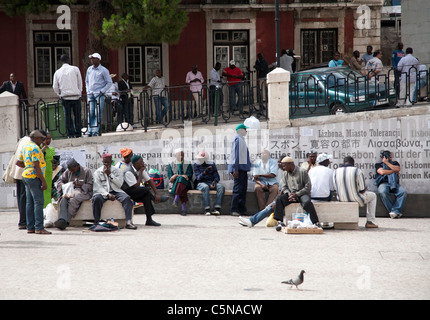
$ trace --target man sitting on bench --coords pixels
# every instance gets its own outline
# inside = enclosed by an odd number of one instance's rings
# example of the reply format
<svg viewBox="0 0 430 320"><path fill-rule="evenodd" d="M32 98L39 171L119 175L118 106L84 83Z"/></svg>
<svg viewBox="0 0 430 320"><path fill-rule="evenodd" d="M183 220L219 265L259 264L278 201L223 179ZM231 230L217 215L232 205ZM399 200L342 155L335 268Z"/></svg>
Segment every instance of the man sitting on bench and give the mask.
<svg viewBox="0 0 430 320"><path fill-rule="evenodd" d="M167 201L168 197L159 197L155 184L149 176L146 170L146 166L141 156L134 154L131 159L131 165L124 170L124 181L121 188L130 196L133 201L143 203L147 218L146 225L149 226L158 226L162 225L152 220L152 215L155 214L155 210L153 206L152 201L156 203ZM148 187L141 186L141 182L148 182L155 195L153 195Z"/></svg>
<svg viewBox="0 0 430 320"><path fill-rule="evenodd" d="M285 207L294 202L300 202L305 210L310 216L311 221L314 225L318 223L318 217L310 196L311 190L311 182L309 178L307 170L300 167L295 166L294 161L291 157L284 157L281 162L282 166L283 174L280 181L280 195L276 198L274 214L274 219L278 221L278 224L275 230L280 231L285 225L283 222L285 211Z"/></svg>
<svg viewBox="0 0 430 320"><path fill-rule="evenodd" d="M94 224L98 224L100 220L102 207L107 200L115 201L116 200L120 201L124 209L126 218L126 229L138 229L132 222L133 206L130 196L121 189L124 181L122 170L112 166L112 154L104 154L102 157L103 166L96 170L93 175L93 194L92 203L94 219Z"/></svg>

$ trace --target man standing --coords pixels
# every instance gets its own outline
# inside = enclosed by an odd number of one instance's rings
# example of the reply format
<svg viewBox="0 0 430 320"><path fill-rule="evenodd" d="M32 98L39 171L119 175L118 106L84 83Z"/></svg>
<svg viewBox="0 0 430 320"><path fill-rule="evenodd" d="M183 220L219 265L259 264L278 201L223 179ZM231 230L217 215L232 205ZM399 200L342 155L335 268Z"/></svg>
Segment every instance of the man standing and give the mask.
<svg viewBox="0 0 430 320"><path fill-rule="evenodd" d="M155 107L156 113L156 123L163 123L163 119L169 110L169 105L168 100L166 96L167 92L165 89L165 80L162 74L160 69L156 69L156 76L154 76L148 84L148 85L143 88L144 90L151 88L152 90L152 95ZM165 107L161 110L161 106Z"/></svg>
<svg viewBox="0 0 430 320"><path fill-rule="evenodd" d="M16 76L15 72L10 74L10 79L9 81L5 81L0 88L0 93L2 93L5 91L7 91L14 94L18 96L19 99L23 100L23 101L27 106L29 105L23 83L19 81L16 80Z"/></svg>
<svg viewBox="0 0 430 320"><path fill-rule="evenodd" d="M186 78L186 83L189 84L189 88L192 94L194 100L199 110L201 105L200 101L202 86L203 82L204 84L204 79L200 71L198 71L198 64L197 66L196 64L192 66L192 70L187 73ZM205 113L202 109L201 112L202 114L206 114Z"/></svg>
<svg viewBox="0 0 430 320"><path fill-rule="evenodd" d="M318 224L318 217L310 196L312 186L307 171L300 167L295 166L294 161L291 157L286 157L282 159L283 173L280 183L280 195L276 198L274 214L274 219L279 222L275 230L279 231L286 225L283 223L285 211L285 207L294 202L300 202L302 206L309 215L313 224Z"/></svg>
<svg viewBox="0 0 430 320"><path fill-rule="evenodd" d="M406 199L407 193L404 187L402 187L399 183L400 164L396 161L392 161L392 155L390 151L387 150L382 152L382 162L375 164L377 176L374 184L378 187L379 194L384 205L388 211L391 218L400 218L402 215L402 209ZM392 201L391 196L394 193L395 202Z"/></svg>
<svg viewBox="0 0 430 320"><path fill-rule="evenodd" d="M60 59L64 65L54 73L53 84L53 89L60 98L63 106L67 133L69 138L81 137L81 105L82 83L82 79L80 71L78 67L70 65L70 60L69 55L63 54Z"/></svg>
<svg viewBox="0 0 430 320"><path fill-rule="evenodd" d="M63 231L69 225L71 218L76 215L83 201L90 200L92 196L93 188L93 180L92 173L89 169L82 166L73 158L67 161L67 169L56 182L55 187L60 195L62 192L63 186L69 183L73 185L73 192L66 194L63 193L58 203L59 211L59 215L58 219L54 224L54 226Z"/></svg>
<svg viewBox="0 0 430 320"><path fill-rule="evenodd" d="M145 164L142 157L139 155L133 155L131 159L131 165L124 170L124 181L121 188L128 194L133 201L143 203L147 219L146 224L148 226L161 226L151 218L155 211L152 202L158 203L161 201L166 201L169 197L161 197L158 195L158 191L154 183L147 173ZM142 182L148 182L154 194L151 193L149 188L140 186Z"/></svg>
<svg viewBox="0 0 430 320"><path fill-rule="evenodd" d="M229 85L229 89L230 111L233 112L239 110L239 112L242 112L242 84L241 80L243 77L243 73L239 68L235 66L235 61L231 59L229 67L228 67L223 70L222 75L226 77ZM236 92L238 96L238 106L236 103Z"/></svg>
<svg viewBox="0 0 430 320"><path fill-rule="evenodd" d="M338 51L337 50L334 54L333 59L329 62L328 67L338 67L343 65L344 64L344 60L341 59L341 53Z"/></svg>
<svg viewBox="0 0 430 320"><path fill-rule="evenodd" d="M372 46L368 45L366 49L366 53L362 55L362 60L364 61L364 65L366 66L368 61L370 61L374 56L372 52L373 48Z"/></svg>
<svg viewBox="0 0 430 320"><path fill-rule="evenodd" d="M284 48L281 52L282 54L280 58L280 67L287 71L291 72L289 73L291 74L294 72L292 67L294 62L294 58L291 55L290 56Z"/></svg>
<svg viewBox="0 0 430 320"><path fill-rule="evenodd" d="M266 77L269 72L268 64L261 53L257 54L257 59L255 63L254 68L256 69L257 75L257 101L260 102L265 97L267 97L267 86L263 86L264 83L265 85Z"/></svg>
<svg viewBox="0 0 430 320"><path fill-rule="evenodd" d="M377 201L377 197L375 193L367 190L367 189L363 172L358 168L353 166L355 163L353 158L349 156L344 158L343 165L334 171L333 178L334 187L337 193L338 200L342 202L358 202L359 206L362 207L367 203L367 221L365 225L366 228L379 228L375 223L375 214Z"/></svg>
<svg viewBox="0 0 430 320"><path fill-rule="evenodd" d="M40 146L46 137L46 134L40 130L35 130L30 133L31 141L23 148L21 154L19 155L17 165L18 165L24 168L22 175L26 191L26 211L27 233L46 234L50 234L52 233L44 229L44 215L43 211L44 201L44 192L47 188L47 184L44 176L46 164L43 154L40 148Z"/></svg>
<svg viewBox="0 0 430 320"><path fill-rule="evenodd" d="M197 161L193 164L193 169L197 184L196 188L202 192L203 202L204 207L205 211L205 215L210 215L211 211L209 193L210 190L215 190L217 191L215 204L212 213L214 215L219 215L221 210L222 201L225 191L225 187L220 183L220 177L215 163L208 161L208 155L206 151L201 151L196 157Z"/></svg>
<svg viewBox="0 0 430 320"><path fill-rule="evenodd" d="M222 88L221 80L220 76L219 71L221 67L221 63L217 62L212 70L211 69L210 76L209 97L210 113L214 113L215 111L215 107L217 107L217 114L219 114L219 107L222 106L223 99Z"/></svg>
<svg viewBox="0 0 430 320"><path fill-rule="evenodd" d="M277 178L278 165L276 160L270 157L270 152L267 150L263 150L260 155L260 159L258 159L254 162L253 167L252 174L255 185L254 189L258 204L259 210L260 212L262 210L275 200L278 194L279 188L279 184ZM269 192L269 196L266 202L265 194L266 191Z"/></svg>
<svg viewBox="0 0 430 320"><path fill-rule="evenodd" d="M245 124L239 124L236 128L236 135L232 143L228 167L228 172L233 175L234 183L232 192L231 213L234 216L238 216L247 212L246 203L248 180L247 172L251 171L251 164L249 155L249 151L244 138L247 133Z"/></svg>
<svg viewBox="0 0 430 320"><path fill-rule="evenodd" d="M102 158L103 166L96 170L93 175L93 192L92 203L94 219L94 224L98 224L101 217L101 211L104 203L108 200L114 201L117 200L121 203L124 209L126 218L126 229L138 229L132 222L133 208L133 204L129 195L124 192L121 188L124 182L123 171L113 166L112 165L112 154L104 154Z"/></svg>
<svg viewBox="0 0 430 320"><path fill-rule="evenodd" d="M408 107L412 105L413 95L417 78L417 71L419 67L419 61L412 55L413 49L409 47L406 50L406 56L402 58L399 62L397 66L397 71L401 74L400 87L400 91L399 100L397 106L400 107L404 106Z"/></svg>
<svg viewBox="0 0 430 320"><path fill-rule="evenodd" d="M367 62L365 67L365 71L366 71L369 78L369 80L374 77L381 73L383 68L383 64L381 60L382 56L382 51L377 49L374 53L374 57Z"/></svg>
<svg viewBox="0 0 430 320"><path fill-rule="evenodd" d="M99 130L100 130L103 113L103 108L106 96L106 93L110 88L113 83L108 70L100 64L101 58L101 54L95 53L89 56L92 65L87 70L85 84L86 82L86 91L89 104L88 131L88 137L100 135Z"/></svg>
<svg viewBox="0 0 430 320"><path fill-rule="evenodd" d="M123 114L125 118L125 121L131 125L131 127L134 123L134 103L133 99L132 90L133 89L131 84L129 81L129 77L127 73L123 73L121 81L118 84L118 89L120 92L120 96L123 108Z"/></svg>
<svg viewBox="0 0 430 320"><path fill-rule="evenodd" d="M330 159L332 159L332 155L330 155L323 153L317 156L316 161L319 165L315 167L311 170L309 170L308 174L311 181L312 186L311 193L311 199L315 200L326 201L331 201L332 193L334 189L333 182L333 170L327 166L331 165L330 164Z"/></svg>
<svg viewBox="0 0 430 320"><path fill-rule="evenodd" d="M392 65L394 70L395 80L394 85L396 89L396 94L398 95L400 90L400 86L399 81L400 77L400 73L397 69L397 66L399 62L405 55L404 51L403 50L403 43L401 42L399 42L396 50L393 51L392 56Z"/></svg>

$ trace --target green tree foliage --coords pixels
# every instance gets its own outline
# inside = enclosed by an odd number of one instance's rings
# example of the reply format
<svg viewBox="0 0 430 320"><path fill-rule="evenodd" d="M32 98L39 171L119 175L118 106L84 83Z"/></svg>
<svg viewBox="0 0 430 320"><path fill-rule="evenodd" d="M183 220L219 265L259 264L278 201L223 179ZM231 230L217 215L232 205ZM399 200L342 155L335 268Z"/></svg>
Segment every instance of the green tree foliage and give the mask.
<svg viewBox="0 0 430 320"><path fill-rule="evenodd" d="M117 9L115 13L103 20L102 32L104 36L104 43L107 47L114 48L124 47L128 43L160 43L164 42L171 43L175 43L179 40L180 35L188 20L186 12L177 8L181 0L112 0L112 5Z"/></svg>

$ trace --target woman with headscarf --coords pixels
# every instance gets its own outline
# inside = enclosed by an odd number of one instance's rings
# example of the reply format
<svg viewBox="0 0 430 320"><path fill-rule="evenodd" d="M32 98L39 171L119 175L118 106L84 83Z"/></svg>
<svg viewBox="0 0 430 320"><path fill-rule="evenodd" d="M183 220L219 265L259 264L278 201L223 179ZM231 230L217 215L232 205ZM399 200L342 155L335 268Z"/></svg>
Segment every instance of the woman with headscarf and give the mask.
<svg viewBox="0 0 430 320"><path fill-rule="evenodd" d="M181 202L181 215L186 215L186 204L188 201L187 191L192 189L192 184L191 180L193 175L193 170L192 165L190 161L184 161L184 151L181 149L175 149L174 154L175 158L168 166L167 174L169 179L169 186L170 192L174 197L173 206L177 206L180 199Z"/></svg>

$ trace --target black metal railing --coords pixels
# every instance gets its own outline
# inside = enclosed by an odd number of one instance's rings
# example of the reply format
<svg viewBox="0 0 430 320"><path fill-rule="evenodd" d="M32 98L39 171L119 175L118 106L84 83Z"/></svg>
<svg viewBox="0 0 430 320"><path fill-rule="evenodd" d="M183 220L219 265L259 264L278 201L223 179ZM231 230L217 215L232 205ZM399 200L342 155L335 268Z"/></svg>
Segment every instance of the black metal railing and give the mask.
<svg viewBox="0 0 430 320"><path fill-rule="evenodd" d="M426 67L421 69L412 66L407 72L395 74L396 70L390 69L386 74L368 75L363 75L348 68L334 68L323 71L316 69L291 75L289 91L290 118L306 117L342 113L374 110L412 105L419 101L426 99L430 92L429 87L429 71ZM402 81L398 80L403 77Z"/></svg>
<svg viewBox="0 0 430 320"><path fill-rule="evenodd" d="M203 85L202 90L193 95L188 86L173 86L165 88L158 96L152 95L150 90L144 90L130 97L133 113L131 120L127 118L125 112L119 113L120 102L106 96L102 116L93 127L100 126L100 133L127 130L132 127L143 128L146 132L150 127L159 126L167 127L175 124L179 125L188 120L199 121L207 125L217 125L218 121L240 121L253 115L261 119L268 119L268 93L266 81L255 81L252 73L247 77L251 80L241 81L240 88L242 95L241 101L228 83L224 83L219 88ZM396 75L392 68L385 73L371 77L362 75L347 68L329 69L329 72L322 73L316 69L291 75L289 91L289 108L290 118L297 118L395 107L404 104L413 104L426 98L430 95L429 72L427 67L421 69L413 67L408 71ZM33 129L43 129L49 131L54 139L65 138L70 135L66 127L63 107L61 100L50 102L39 99L36 103L31 105L21 101L19 106L21 136L28 135ZM92 128L88 120L89 102L82 96L80 122L84 136ZM165 101L169 107L161 119L157 115L157 111L165 108ZM234 97L237 101L237 110L232 109L230 101ZM95 107L100 115L100 105L98 101Z"/></svg>
<svg viewBox="0 0 430 320"><path fill-rule="evenodd" d="M189 89L188 85L166 87L159 95L152 95L150 90L144 90L136 94L131 95L128 99L130 105L125 106L120 99L114 99L110 96L104 96L104 103L100 104L99 98L95 102L96 123L92 125L89 119L90 104L84 95L80 100L80 122L83 136L87 134L95 128L100 127L99 133L126 130L132 128L142 128L146 131L151 126L162 126L167 127L173 123L179 123L189 120L200 120L204 123L217 125L218 120L226 122L233 120L244 119L252 115L259 117L267 117L267 93L260 99L260 93L262 85L259 89L252 79L240 82L240 89L242 93L241 99L235 94L230 94L230 87L228 83L224 83L218 88L203 85L202 90L194 94ZM39 99L36 103L27 105L22 100L19 107L21 136L28 135L33 129L41 129L49 131L54 139L71 137L66 127L65 112L61 99L49 102ZM164 102L167 102L168 109L161 119L157 115L157 110L166 108ZM237 101L238 110L233 110L230 106L230 100L234 97Z"/></svg>

